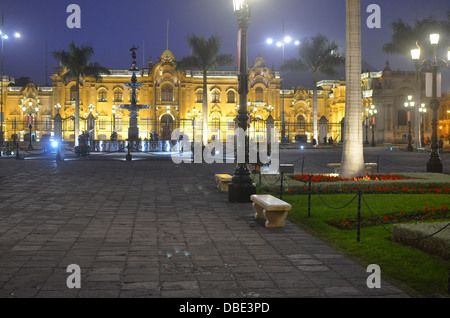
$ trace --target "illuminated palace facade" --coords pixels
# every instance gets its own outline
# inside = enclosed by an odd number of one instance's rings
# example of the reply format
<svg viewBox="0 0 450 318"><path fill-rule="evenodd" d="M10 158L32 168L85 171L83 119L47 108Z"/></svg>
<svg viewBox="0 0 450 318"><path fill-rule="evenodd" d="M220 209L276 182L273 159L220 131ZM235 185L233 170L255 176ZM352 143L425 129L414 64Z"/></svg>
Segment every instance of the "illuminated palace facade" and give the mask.
<svg viewBox="0 0 450 318"><path fill-rule="evenodd" d="M169 140L173 129L178 128L192 140L194 130L200 133L202 116L207 116L209 128L219 128L224 139L234 132L238 106L238 75L236 71L209 71L208 76L208 114L202 114L203 79L200 71L180 71L176 69L176 57L167 49L159 58L158 63L148 62L148 66L140 71L138 82L143 84L137 91L138 104L150 105L149 109L139 110L139 135L142 140L155 138L157 133L160 140ZM65 68L55 68L52 78L52 86L37 86L32 83L23 83L7 76L4 77L4 118L3 129L6 142L29 140L29 116L33 116L32 139L39 141L54 135L54 118L59 113L63 120L62 132L64 141L74 141L75 81L67 84L61 79ZM263 140L266 135L266 121L270 114L274 119L276 127L281 131L281 113L284 107L286 114L286 132L291 142L304 141L312 142L312 91L300 87L282 91L280 73L266 66L263 57L256 57L249 73L248 111L251 118L249 125L249 137ZM365 116L373 104L377 110L374 134L376 143L406 143L408 131L407 114L404 105L408 95L415 95L416 85L414 72L391 71L388 64L383 71L362 73L363 103L361 110ZM129 111L116 107L121 104L129 104L130 90L125 84L131 81L128 70L113 70L110 75L103 76L101 81L86 79L80 89L80 132L88 128L87 116L94 116L95 126L91 134L96 140L109 140L115 130L119 140L126 140L128 136ZM318 83L318 117L320 121L320 143L332 137L334 142L341 141L341 123L345 113L345 80L323 80ZM443 136L450 135L450 99L447 93L441 100L439 133ZM430 111L424 114L424 135L431 136ZM371 125L363 132L371 135ZM411 119L413 128L416 119L414 114Z"/></svg>

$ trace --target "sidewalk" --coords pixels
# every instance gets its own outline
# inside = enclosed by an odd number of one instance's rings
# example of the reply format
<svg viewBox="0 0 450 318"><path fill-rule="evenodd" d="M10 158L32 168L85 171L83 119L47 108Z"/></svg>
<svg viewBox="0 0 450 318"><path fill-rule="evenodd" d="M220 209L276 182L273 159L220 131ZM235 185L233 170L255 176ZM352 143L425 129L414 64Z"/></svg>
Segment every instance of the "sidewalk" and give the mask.
<svg viewBox="0 0 450 318"><path fill-rule="evenodd" d="M0 162L0 297L184 297L235 298L252 297L277 298L300 297L409 297L403 291L382 280L381 289L369 289L366 285L366 269L289 222L284 229L267 229L253 218L254 213L251 204L228 203L227 194L216 192L214 172L231 173L234 164L209 165L203 164L174 164L170 159L142 154L136 156L137 161L125 162L121 153L94 160L87 158L57 162L50 160L4 160ZM81 267L81 289L69 289L65 282L70 275L66 270L71 263Z"/></svg>

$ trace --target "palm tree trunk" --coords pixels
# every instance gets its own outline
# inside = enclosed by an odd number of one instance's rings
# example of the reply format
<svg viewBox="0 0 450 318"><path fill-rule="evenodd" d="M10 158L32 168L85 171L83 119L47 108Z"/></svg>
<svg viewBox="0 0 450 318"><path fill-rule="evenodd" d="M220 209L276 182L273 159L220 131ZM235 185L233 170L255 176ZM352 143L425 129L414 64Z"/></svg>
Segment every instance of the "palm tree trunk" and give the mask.
<svg viewBox="0 0 450 318"><path fill-rule="evenodd" d="M203 98L202 103L203 101L202 108L202 113L203 117L202 124L203 131L202 132L202 138L203 146L206 146L208 142L208 113L207 84L207 71L203 71Z"/></svg>
<svg viewBox="0 0 450 318"><path fill-rule="evenodd" d="M74 118L74 130L75 146L77 146L79 145L78 141L79 131L79 123L80 103L80 86L78 80L76 83L75 111Z"/></svg>
<svg viewBox="0 0 450 318"><path fill-rule="evenodd" d="M318 134L318 110L317 91L317 74L315 71L313 74L313 137L316 141L316 145L320 144L319 143Z"/></svg>
<svg viewBox="0 0 450 318"><path fill-rule="evenodd" d="M362 116L361 74L361 62L362 58L361 47L361 0L346 0L346 98L345 121L345 131L340 173L340 177L349 178L362 176L366 175L364 162L363 139Z"/></svg>

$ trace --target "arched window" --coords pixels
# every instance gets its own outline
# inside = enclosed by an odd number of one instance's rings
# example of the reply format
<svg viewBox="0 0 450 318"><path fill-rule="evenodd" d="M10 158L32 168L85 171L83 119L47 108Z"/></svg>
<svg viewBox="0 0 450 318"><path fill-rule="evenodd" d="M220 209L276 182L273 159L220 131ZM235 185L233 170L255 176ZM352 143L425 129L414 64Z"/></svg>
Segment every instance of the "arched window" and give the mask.
<svg viewBox="0 0 450 318"><path fill-rule="evenodd" d="M235 103L236 101L235 96L235 92L231 90L229 92L228 90L227 97L227 102L230 103Z"/></svg>
<svg viewBox="0 0 450 318"><path fill-rule="evenodd" d="M163 86L162 85L161 92L161 101L173 102L173 89L171 85L167 84Z"/></svg>
<svg viewBox="0 0 450 318"><path fill-rule="evenodd" d="M398 126L406 126L407 124L407 113L404 109L398 111L398 120L397 122Z"/></svg>
<svg viewBox="0 0 450 318"><path fill-rule="evenodd" d="M203 91L204 90L200 89L198 91L197 89L196 96L196 101L197 103L201 103L203 100Z"/></svg>
<svg viewBox="0 0 450 318"><path fill-rule="evenodd" d="M211 96L211 102L214 103L219 103L220 101L220 91L218 89L214 89Z"/></svg>
<svg viewBox="0 0 450 318"><path fill-rule="evenodd" d="M107 98L107 93L106 89L100 89L98 92L98 101L101 102L106 102Z"/></svg>
<svg viewBox="0 0 450 318"><path fill-rule="evenodd" d="M305 118L301 115L300 114L297 118L297 129L300 130L305 130Z"/></svg>
<svg viewBox="0 0 450 318"><path fill-rule="evenodd" d="M220 116L218 115L214 115L212 118L212 128L215 129L220 129Z"/></svg>
<svg viewBox="0 0 450 318"><path fill-rule="evenodd" d="M258 102L264 102L264 93L262 88L261 87L257 87L255 90L255 101Z"/></svg>
<svg viewBox="0 0 450 318"><path fill-rule="evenodd" d="M121 89L116 89L114 92L114 102L122 102L123 100L123 94Z"/></svg>
<svg viewBox="0 0 450 318"><path fill-rule="evenodd" d="M77 93L78 93L76 85L73 85L70 89L70 99L71 101L75 101L76 99Z"/></svg>

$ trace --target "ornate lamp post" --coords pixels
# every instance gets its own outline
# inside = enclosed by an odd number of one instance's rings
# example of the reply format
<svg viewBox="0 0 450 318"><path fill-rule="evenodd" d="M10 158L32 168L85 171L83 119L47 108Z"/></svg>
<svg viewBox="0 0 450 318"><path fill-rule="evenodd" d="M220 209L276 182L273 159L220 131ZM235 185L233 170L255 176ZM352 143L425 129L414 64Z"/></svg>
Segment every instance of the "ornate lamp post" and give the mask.
<svg viewBox="0 0 450 318"><path fill-rule="evenodd" d="M4 136L3 125L4 121L3 104L3 94L4 84L3 86L4 78L4 40L6 40L9 38L8 35L3 32L3 20L2 18L2 23L0 31L1 45L1 75L0 104L0 120L1 118L0 125L0 146L3 146L4 140ZM14 36L15 38L19 38L21 37L20 33L16 32L15 31Z"/></svg>
<svg viewBox="0 0 450 318"><path fill-rule="evenodd" d="M276 42L276 46L282 48L282 64L284 64L285 60L285 45L288 44L293 43L297 46L300 45L300 41L297 40L293 41L292 37L288 35L285 35L284 28L284 22L283 20L282 35L282 40ZM284 103L284 99L283 82L281 82L282 98L281 118L282 122L281 137L281 143L285 143L289 140L286 140L286 123L285 116ZM267 38L266 43L270 45L274 42L272 38Z"/></svg>
<svg viewBox="0 0 450 318"><path fill-rule="evenodd" d="M365 144L367 145L369 144L368 135L369 121L370 121L369 116L369 109L367 106L365 109L364 119L365 133Z"/></svg>
<svg viewBox="0 0 450 318"><path fill-rule="evenodd" d="M424 134L424 116L426 112L427 114L427 108L426 108L424 103L422 103L419 109L420 117L420 143L422 147L425 147Z"/></svg>
<svg viewBox="0 0 450 318"><path fill-rule="evenodd" d="M36 105L33 109L33 104L31 101L28 103L28 107L27 108L24 104L22 107L22 109L23 113L28 115L28 119L27 121L29 130L30 128L30 133L28 150L33 150L32 141L32 129L34 121L34 117L36 114L36 117L39 110L39 107Z"/></svg>
<svg viewBox="0 0 450 318"><path fill-rule="evenodd" d="M240 35L239 78L239 90L240 100L237 118L238 126L241 132L247 133L248 114L247 109L248 82L247 49L247 39L248 29L250 22L250 7L248 3L249 0L233 0L234 11L237 17ZM250 196L256 193L256 188L252 181L248 167L248 136L245 137L245 162L238 162L231 182L229 185L229 202L250 202ZM238 149L243 146L238 144Z"/></svg>
<svg viewBox="0 0 450 318"><path fill-rule="evenodd" d="M420 75L419 71L420 63L419 64L420 56L420 47L411 50L411 56L413 61L415 65L416 89L416 99L415 101L418 106L420 104ZM421 109L418 107L415 110L415 134L414 145L417 149L422 143L423 136L421 136L421 127L418 118L420 114Z"/></svg>
<svg viewBox="0 0 450 318"><path fill-rule="evenodd" d="M369 108L369 112L368 110L371 119L372 133L372 138L371 145L372 147L376 147L374 132L375 132L376 118L377 110L375 106L376 105L371 105L370 110Z"/></svg>
<svg viewBox="0 0 450 318"><path fill-rule="evenodd" d="M418 65L428 65L431 71L432 77L432 84L431 88L432 94L429 108L432 110L432 116L431 125L432 129L431 148L431 152L429 160L427 162L427 172L442 173L443 169L442 162L438 153L438 142L437 129L438 123L437 112L439 108L440 104L437 98L437 73L441 65L449 66L446 61L442 59L438 59L436 53L436 49L439 42L439 34L430 34L430 43L433 48L433 57L430 59L425 59L421 62L419 62L420 54L420 47L416 48L419 50L414 52ZM447 54L447 59L450 59L450 49Z"/></svg>
<svg viewBox="0 0 450 318"><path fill-rule="evenodd" d="M412 99L413 98L410 94L407 98L409 100L405 102L404 105L407 110L408 130L409 128L408 135L408 145L407 150L408 152L412 152L413 150L412 144L411 127L411 113L410 109L414 109L415 103Z"/></svg>

